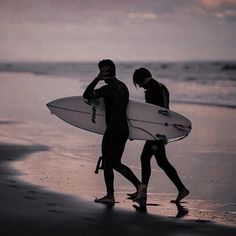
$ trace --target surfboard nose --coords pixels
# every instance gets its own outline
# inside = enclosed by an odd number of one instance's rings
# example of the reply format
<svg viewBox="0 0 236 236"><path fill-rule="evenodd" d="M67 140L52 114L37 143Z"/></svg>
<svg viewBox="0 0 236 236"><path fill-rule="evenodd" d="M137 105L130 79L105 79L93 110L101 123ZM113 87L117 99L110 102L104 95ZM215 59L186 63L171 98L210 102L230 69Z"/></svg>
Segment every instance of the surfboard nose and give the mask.
<svg viewBox="0 0 236 236"><path fill-rule="evenodd" d="M46 105L49 109L55 106L57 106L55 105L59 103L57 102L61 99L56 99L58 100L54 100L47 103Z"/></svg>
<svg viewBox="0 0 236 236"><path fill-rule="evenodd" d="M53 113L52 109L53 107L53 101L50 102L49 101L46 105L50 112Z"/></svg>
<svg viewBox="0 0 236 236"><path fill-rule="evenodd" d="M51 102L49 102L45 105L48 107L49 110L51 106Z"/></svg>

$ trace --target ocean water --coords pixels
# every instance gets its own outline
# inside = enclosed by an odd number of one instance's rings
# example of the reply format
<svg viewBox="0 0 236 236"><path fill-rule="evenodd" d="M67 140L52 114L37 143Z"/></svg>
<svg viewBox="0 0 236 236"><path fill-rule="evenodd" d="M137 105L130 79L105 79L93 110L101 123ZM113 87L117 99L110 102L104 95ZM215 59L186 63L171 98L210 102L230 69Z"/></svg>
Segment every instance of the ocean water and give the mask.
<svg viewBox="0 0 236 236"><path fill-rule="evenodd" d="M134 70L140 67L145 67L150 70L154 78L155 78L167 86L170 92L170 101L174 103L193 103L217 106L236 107L236 62L232 61L228 62L190 62L168 63L153 63L144 62L128 63L120 62L116 63L117 67L117 77L126 83L130 91L130 97L138 99L143 99L144 95L140 90L135 88L132 83L132 77ZM19 73L30 73L36 75L35 79L51 76L56 79L64 78L69 80L74 79L78 80L81 86L77 93L82 93L85 87L98 73L97 63L78 63L74 62L72 63L66 62L68 63L0 63L0 72Z"/></svg>
<svg viewBox="0 0 236 236"><path fill-rule="evenodd" d="M193 128L189 136L181 141L168 144L167 149L167 155L170 162L174 165L185 184L189 189L191 193L187 199L186 206L190 209L189 217L214 220L220 222L235 224L236 220L235 214L236 191L234 187L236 179L235 171L236 159L235 126L236 110L231 108L236 108L236 62L192 62L170 63L146 63L117 63L117 77L126 83L130 91L130 97L144 99L143 89L136 89L132 82L132 75L135 69L141 67L146 67L152 72L153 76L168 87L171 97L171 106L173 110L188 117L192 122ZM96 197L101 196L105 192L102 172L98 176L94 174L97 159L101 153L101 136L71 126L51 115L47 108L46 103L55 99L67 96L81 95L88 84L98 73L97 63L0 63L0 84L1 88L0 99L0 142L8 144L38 145L47 147L48 151L35 153L22 161L15 161L11 166L21 174L20 178L24 181L36 184L50 189L83 197L92 201ZM149 202L161 205L147 210L151 213L170 216L176 213L176 207L168 204L170 199L176 198L176 189L160 168L159 169L153 157L152 162L152 174L149 186ZM125 150L122 160L131 168L139 178L141 174L139 158L143 147L143 141L128 141ZM124 201L127 192L132 192L133 188L128 181L116 173L115 183L117 200L126 208L132 208L132 204L128 200Z"/></svg>

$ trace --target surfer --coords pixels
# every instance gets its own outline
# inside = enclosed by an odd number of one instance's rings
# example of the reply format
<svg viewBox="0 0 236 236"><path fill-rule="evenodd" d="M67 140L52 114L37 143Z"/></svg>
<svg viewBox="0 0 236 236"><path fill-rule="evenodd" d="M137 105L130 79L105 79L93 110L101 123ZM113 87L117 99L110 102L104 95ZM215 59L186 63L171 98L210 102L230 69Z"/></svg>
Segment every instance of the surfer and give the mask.
<svg viewBox="0 0 236 236"><path fill-rule="evenodd" d="M99 62L98 65L100 72L96 78L91 82L85 90L83 96L85 99L92 100L100 98L104 98L105 110L106 129L103 136L101 148L102 152L104 175L104 179L105 181L107 194L101 198L95 199L95 202L104 203L115 203L114 190L114 174L113 169L119 172L133 184L138 191L140 189L141 183L131 170L130 168L125 165L121 163L121 160L127 139L128 139L129 131L127 122L126 113L127 106L129 99L129 93L128 89L125 84L116 78L116 68L114 62L108 59ZM107 84L95 90L95 88L100 81L103 81Z"/></svg>
<svg viewBox="0 0 236 236"><path fill-rule="evenodd" d="M176 199L170 201L173 203L178 203L185 197L189 194L189 190L185 187L178 175L176 169L171 165L166 156L166 152L165 147L166 141L147 140L144 145L141 156L141 165L142 187L136 192L132 194L128 194L133 201L142 202L146 202L147 198L147 189L151 173L151 159L154 154L156 160L159 167L163 169L166 174L169 178L174 184L178 190L178 195ZM145 99L146 103L150 103L156 105L169 109L169 91L165 86L154 79L153 78L149 70L145 68L140 68L134 71L133 78L133 82L136 88L137 85L145 90Z"/></svg>

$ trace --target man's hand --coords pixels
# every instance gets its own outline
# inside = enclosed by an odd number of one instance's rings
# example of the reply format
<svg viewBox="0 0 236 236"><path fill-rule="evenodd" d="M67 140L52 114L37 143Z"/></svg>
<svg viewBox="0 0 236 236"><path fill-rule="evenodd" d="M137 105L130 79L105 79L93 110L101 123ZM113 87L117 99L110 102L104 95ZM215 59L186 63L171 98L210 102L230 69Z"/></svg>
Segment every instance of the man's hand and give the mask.
<svg viewBox="0 0 236 236"><path fill-rule="evenodd" d="M108 69L110 68L106 66L102 68L101 67L100 72L96 78L100 81L100 80L104 80L110 78L108 75L109 75Z"/></svg>

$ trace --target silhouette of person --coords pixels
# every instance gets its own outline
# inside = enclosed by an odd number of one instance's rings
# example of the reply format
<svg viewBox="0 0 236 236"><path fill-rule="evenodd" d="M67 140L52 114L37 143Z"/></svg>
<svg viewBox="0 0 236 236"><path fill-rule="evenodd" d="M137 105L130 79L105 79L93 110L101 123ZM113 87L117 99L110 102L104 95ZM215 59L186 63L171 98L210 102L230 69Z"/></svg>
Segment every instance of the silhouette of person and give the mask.
<svg viewBox="0 0 236 236"><path fill-rule="evenodd" d="M185 187L178 175L176 169L171 165L166 156L165 142L160 140L147 140L144 145L141 156L141 166L142 184L141 188L136 193L128 194L134 201L146 203L147 197L147 189L151 173L151 164L150 164L152 156L154 155L156 160L159 167L163 169L166 174L176 187L178 190L178 195L176 199L170 201L173 203L177 203L181 201L185 197L189 194L189 190ZM150 103L156 105L169 109L169 91L165 86L154 79L151 74L150 71L145 68L140 68L134 71L133 78L133 82L136 88L137 85L145 90L145 97L146 103Z"/></svg>
<svg viewBox="0 0 236 236"><path fill-rule="evenodd" d="M114 174L113 169L117 171L130 181L136 188L138 190L141 183L131 170L130 168L125 165L121 163L121 160L127 139L128 139L129 132L127 120L126 111L129 99L129 92L127 86L122 82L116 78L116 68L114 62L109 59L99 61L98 65L100 72L96 78L90 83L84 92L83 96L85 99L92 100L100 98L104 98L105 109L105 113L106 129L102 141L102 146L101 144L103 162L104 176L106 187L107 194L103 197L98 199L96 197L95 202L104 203L115 203L114 190ZM101 81L103 81L107 84L95 90L96 85Z"/></svg>

